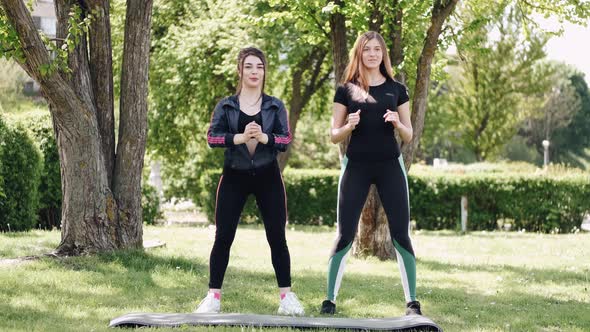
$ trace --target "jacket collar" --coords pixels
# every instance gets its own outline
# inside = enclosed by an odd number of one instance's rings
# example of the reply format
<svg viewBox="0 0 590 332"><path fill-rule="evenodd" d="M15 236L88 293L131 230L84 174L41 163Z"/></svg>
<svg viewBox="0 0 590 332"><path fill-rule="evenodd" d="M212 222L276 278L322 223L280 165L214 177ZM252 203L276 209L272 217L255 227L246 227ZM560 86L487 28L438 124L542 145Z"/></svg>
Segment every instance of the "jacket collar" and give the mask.
<svg viewBox="0 0 590 332"><path fill-rule="evenodd" d="M262 101L261 110L264 110L268 109L273 106L279 108L280 106L278 99L263 93L262 97ZM222 103L222 106L229 106L237 110L239 110L239 104L238 95L236 94L237 95L232 95L224 99Z"/></svg>

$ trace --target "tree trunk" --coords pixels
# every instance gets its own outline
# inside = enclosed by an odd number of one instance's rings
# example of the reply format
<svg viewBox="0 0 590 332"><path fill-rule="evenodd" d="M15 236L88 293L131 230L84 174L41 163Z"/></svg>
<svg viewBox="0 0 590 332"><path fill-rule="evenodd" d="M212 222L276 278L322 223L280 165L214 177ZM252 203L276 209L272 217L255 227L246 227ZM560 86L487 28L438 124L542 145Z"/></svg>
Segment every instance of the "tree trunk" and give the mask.
<svg viewBox="0 0 590 332"><path fill-rule="evenodd" d="M336 86L340 83L343 77L345 69L348 63L348 49L347 45L345 17L341 12L336 12L331 15L329 20L331 30L330 31L331 40L333 56L335 80ZM336 5L342 8L344 5L342 0L334 1Z"/></svg>
<svg viewBox="0 0 590 332"><path fill-rule="evenodd" d="M114 171L115 157L114 104L112 52L109 6L108 0L93 0L90 6L90 10L96 10L97 14L91 24L89 31L89 43L90 69L92 84L92 90L94 95L99 129L101 136L101 142L109 184L112 185L112 176Z"/></svg>
<svg viewBox="0 0 590 332"><path fill-rule="evenodd" d="M384 18L383 14L384 12L381 7L380 0L372 0L371 3L371 7L372 7L370 19L369 24L369 30L373 31L380 32L382 24L383 24Z"/></svg>
<svg viewBox="0 0 590 332"><path fill-rule="evenodd" d="M290 129L293 137L293 143L296 139L295 134L296 130L298 121L303 107L302 103L301 94L301 87L303 71L302 67L297 66L293 74L291 85L292 96L289 102L289 107L288 116ZM281 171L286 167L289 158L291 154L292 148L290 145L287 151L283 152L278 155L278 160Z"/></svg>
<svg viewBox="0 0 590 332"><path fill-rule="evenodd" d="M344 15L340 12L331 14L329 22L330 24L330 35L331 39L335 78L335 87L337 88L342 81L346 67L348 63L348 52L346 32L347 32ZM349 140L347 139L338 145L339 149L339 155L341 159L344 156ZM334 3L342 8L344 5L342 0L336 0Z"/></svg>
<svg viewBox="0 0 590 332"><path fill-rule="evenodd" d="M387 241L390 236L386 217L375 187L372 185L360 217L359 226L353 245L353 255L375 255L381 258L391 257L391 253L393 253L393 244L391 240ZM335 79L336 87L342 82L344 71L348 62L348 55L345 20L344 16L339 13L333 13L330 19L331 35L335 73ZM373 16L375 20L372 24L372 28L377 31L380 30L382 19L379 18L379 14L374 9ZM339 144L339 153L341 160L344 156L349 142L347 138L345 141ZM343 5L341 1L335 1L339 6ZM372 5L377 6L376 0Z"/></svg>
<svg viewBox="0 0 590 332"><path fill-rule="evenodd" d="M438 46L439 37L442 31L443 24L453 11L458 1L459 0L435 0L433 6L431 24L427 32L423 48L418 63L417 70L416 81L413 93L411 122L413 127L413 138L410 143L402 145L402 152L406 169L410 168L421 138L424 126L424 121L426 110L428 90L430 84L431 64Z"/></svg>
<svg viewBox="0 0 590 332"><path fill-rule="evenodd" d="M357 256L375 256L383 260L395 257L394 248L389 229L387 218L377 191L375 185L371 185L367 200L364 206L359 224L359 228L353 246L353 254Z"/></svg>
<svg viewBox="0 0 590 332"><path fill-rule="evenodd" d="M29 11L21 0L0 0L8 18L18 37L25 59L21 65L33 79L39 83L42 92L49 104L59 151L62 185L62 240L56 251L60 255L75 255L124 248L137 248L142 246L141 194L140 184L147 125L147 77L151 11L152 2L148 0L129 0L127 6L125 53L126 65L123 70L120 137L117 158L109 152L112 139L109 133L113 132L112 109L112 76L110 32L107 1L97 0L82 2L71 0L55 0L58 23L57 36L63 38L67 35L70 8L76 4L83 4L82 17L88 13L89 7L107 15L95 19L89 31L90 44L84 34L69 56L68 63L71 73L67 75L58 70L45 75L41 75L41 67L51 63L50 57L34 25ZM113 172L110 165L116 158L120 167ZM115 185L111 188L111 178Z"/></svg>
<svg viewBox="0 0 590 332"><path fill-rule="evenodd" d="M142 247L142 227L143 223L141 203L141 181L148 127L147 115L148 107L148 82L152 0L128 0L125 25L124 52L122 67L119 134L113 182L113 192L116 198L119 209L121 245L125 247Z"/></svg>
<svg viewBox="0 0 590 332"><path fill-rule="evenodd" d="M117 236L117 207L108 183L104 161L96 157L101 155L101 149L96 118L89 116L86 123L81 122L79 128L72 128L71 123L62 123L60 119L57 124L59 130L57 140L60 158L62 185L62 237L61 242L57 249L57 254L68 255L76 255L88 252L106 251L118 248L120 242ZM79 110L71 109L72 113ZM44 91L47 97L49 92Z"/></svg>
<svg viewBox="0 0 590 332"><path fill-rule="evenodd" d="M291 82L291 87L292 95L289 104L289 122L290 128L293 138L293 143L296 139L296 131L298 122L304 107L307 105L313 95L329 78L331 70L329 70L321 77L322 66L327 55L327 51L320 46L316 46L311 50L309 55L305 57L294 66L293 76ZM279 154L278 159L280 169L283 170L286 166L292 150L291 146L284 152ZM308 70L311 71L311 78L308 80L304 80L304 75Z"/></svg>

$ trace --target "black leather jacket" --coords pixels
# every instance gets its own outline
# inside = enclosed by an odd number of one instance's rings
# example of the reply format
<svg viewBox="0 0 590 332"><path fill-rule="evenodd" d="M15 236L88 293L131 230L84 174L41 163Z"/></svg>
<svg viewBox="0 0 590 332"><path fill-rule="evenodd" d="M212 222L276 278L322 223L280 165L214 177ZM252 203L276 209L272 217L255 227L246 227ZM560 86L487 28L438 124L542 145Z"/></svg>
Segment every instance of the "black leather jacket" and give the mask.
<svg viewBox="0 0 590 332"><path fill-rule="evenodd" d="M238 124L240 109L237 95L230 96L223 99L218 103L211 118L210 125L207 134L208 143L210 147L221 147L226 148L225 155L225 166L233 169L244 170L257 168L268 165L275 160L279 151L286 151L288 145L291 141L292 137L289 126L287 112L282 101L277 98L263 94L261 107L262 127L262 131L268 135L268 140L267 144L258 143L254 155L251 157L245 144L235 145L233 141L234 135L238 133Z"/></svg>

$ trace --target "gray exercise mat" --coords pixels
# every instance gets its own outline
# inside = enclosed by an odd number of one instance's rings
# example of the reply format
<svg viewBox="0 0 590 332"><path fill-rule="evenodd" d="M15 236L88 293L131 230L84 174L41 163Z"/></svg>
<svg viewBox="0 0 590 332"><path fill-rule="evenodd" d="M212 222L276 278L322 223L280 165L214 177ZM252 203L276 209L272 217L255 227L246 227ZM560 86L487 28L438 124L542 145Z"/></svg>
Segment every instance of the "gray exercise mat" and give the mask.
<svg viewBox="0 0 590 332"><path fill-rule="evenodd" d="M360 319L325 317L297 317L268 315L223 313L218 314L174 313L130 313L114 319L110 322L110 327L141 327L145 326L156 327L175 327L183 325L218 326L278 327L284 327L314 329L336 329L373 331L437 331L442 332L441 328L431 320L423 316L414 315L390 318Z"/></svg>

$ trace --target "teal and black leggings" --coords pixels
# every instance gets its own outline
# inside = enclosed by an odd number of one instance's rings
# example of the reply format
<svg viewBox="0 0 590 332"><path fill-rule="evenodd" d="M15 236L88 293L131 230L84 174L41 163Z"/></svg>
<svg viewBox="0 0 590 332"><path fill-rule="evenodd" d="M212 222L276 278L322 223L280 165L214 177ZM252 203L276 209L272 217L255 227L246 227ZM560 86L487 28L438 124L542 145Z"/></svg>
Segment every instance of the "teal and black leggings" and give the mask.
<svg viewBox="0 0 590 332"><path fill-rule="evenodd" d="M408 185L402 155L397 159L382 161L350 161L345 156L342 166L342 172L340 177L337 212L337 236L334 249L329 261L328 276L328 290L327 299L335 301L340 287L347 257L356 233L361 212L367 197L371 184L375 184L387 217L391 236L399 265L406 302L416 301L416 268L415 257L409 234L409 227L410 217Z"/></svg>

